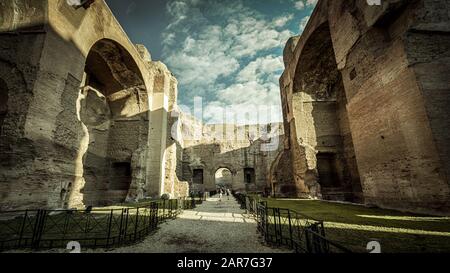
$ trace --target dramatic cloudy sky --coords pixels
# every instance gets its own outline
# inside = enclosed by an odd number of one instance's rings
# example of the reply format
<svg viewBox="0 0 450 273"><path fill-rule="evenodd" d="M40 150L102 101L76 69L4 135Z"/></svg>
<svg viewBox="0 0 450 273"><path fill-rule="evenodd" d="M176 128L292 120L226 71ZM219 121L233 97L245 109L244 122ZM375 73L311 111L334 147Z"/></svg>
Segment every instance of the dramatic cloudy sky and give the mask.
<svg viewBox="0 0 450 273"><path fill-rule="evenodd" d="M225 116L226 122L251 123L281 122L281 105L279 93L278 80L284 68L282 58L282 50L289 37L301 34L317 1L316 0L130 0L107 0L108 4L133 42L145 44L151 53L153 60L160 60L166 64L179 80L179 104L188 106L193 111L194 97L201 97L203 102L203 120L210 123L222 123ZM225 115L223 109L227 109Z"/></svg>

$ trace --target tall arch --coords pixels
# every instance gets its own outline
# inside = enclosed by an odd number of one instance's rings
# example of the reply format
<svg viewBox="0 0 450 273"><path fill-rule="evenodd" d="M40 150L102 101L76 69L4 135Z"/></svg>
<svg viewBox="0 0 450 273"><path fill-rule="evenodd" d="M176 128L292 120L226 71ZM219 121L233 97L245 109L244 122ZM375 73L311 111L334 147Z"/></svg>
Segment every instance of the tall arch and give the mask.
<svg viewBox="0 0 450 273"><path fill-rule="evenodd" d="M298 143L305 147L305 155L308 169L305 176L305 185L320 188L320 193L324 199L358 201L361 195L361 188L358 170L355 158L352 138L346 109L347 101L341 73L338 69L329 28L328 21L318 27L310 36L303 48L298 61L293 82L293 110Z"/></svg>
<svg viewBox="0 0 450 273"><path fill-rule="evenodd" d="M222 168L217 169L214 176L215 180L215 183L216 187L221 188L232 188L233 186L233 175L232 171L228 168L224 167L220 167Z"/></svg>
<svg viewBox="0 0 450 273"><path fill-rule="evenodd" d="M129 192L134 177L132 160L133 156L146 142L146 137L148 133L148 101L143 77L137 65L128 51L117 42L107 39L102 39L93 45L86 59L83 81L77 105L79 118L83 125L84 135L80 145L77 165L82 174L82 180L73 188L66 189L71 192L68 205L79 202L86 206L101 206L115 203L124 202Z"/></svg>

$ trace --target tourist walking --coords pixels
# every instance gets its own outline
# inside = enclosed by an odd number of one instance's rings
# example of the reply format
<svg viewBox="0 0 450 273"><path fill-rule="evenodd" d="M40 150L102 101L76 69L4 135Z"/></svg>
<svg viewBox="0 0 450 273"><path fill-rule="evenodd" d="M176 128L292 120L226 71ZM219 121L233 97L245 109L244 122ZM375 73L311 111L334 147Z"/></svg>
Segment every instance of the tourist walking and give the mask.
<svg viewBox="0 0 450 273"><path fill-rule="evenodd" d="M221 202L222 201L222 197L223 193L222 189L220 189L219 194L219 201Z"/></svg>
<svg viewBox="0 0 450 273"><path fill-rule="evenodd" d="M231 192L229 188L227 188L226 192L227 190L227 194L228 200L230 200Z"/></svg>

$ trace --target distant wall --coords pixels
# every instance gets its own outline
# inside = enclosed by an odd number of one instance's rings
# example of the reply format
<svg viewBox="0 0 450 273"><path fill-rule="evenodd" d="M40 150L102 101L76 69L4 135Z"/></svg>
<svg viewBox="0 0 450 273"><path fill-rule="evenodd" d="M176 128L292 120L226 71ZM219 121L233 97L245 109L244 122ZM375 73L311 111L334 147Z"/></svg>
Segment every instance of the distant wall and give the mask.
<svg viewBox="0 0 450 273"><path fill-rule="evenodd" d="M226 168L230 170L232 174L232 180L233 190L244 192L262 192L270 190L270 169L278 154L283 147L284 137L282 131L281 124L273 124L267 137L263 137L264 131L268 131L266 125L235 126L233 125L204 125L189 116L185 115L181 118L182 123L183 141L184 145L182 162L183 166L182 178L191 184L191 189L195 191L209 191L216 190L215 173L221 168ZM194 170L203 170L203 184L194 184L193 177ZM254 178L246 180L245 168L249 169L249 173L254 169ZM195 132L200 132L195 139Z"/></svg>

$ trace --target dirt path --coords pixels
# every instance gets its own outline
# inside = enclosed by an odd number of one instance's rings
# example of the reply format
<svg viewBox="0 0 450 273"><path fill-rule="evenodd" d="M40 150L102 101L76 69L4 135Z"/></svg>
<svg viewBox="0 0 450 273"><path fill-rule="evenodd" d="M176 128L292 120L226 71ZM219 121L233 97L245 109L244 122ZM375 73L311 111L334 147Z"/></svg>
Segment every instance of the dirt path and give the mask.
<svg viewBox="0 0 450 273"><path fill-rule="evenodd" d="M160 253L261 253L290 252L286 250L273 248L263 245L263 240L257 232L255 221L246 215L234 198L230 197L229 201L225 196L221 202L216 198L210 198L200 206L199 204L195 210L185 211L175 220L171 220L161 225L159 230L155 234L151 235L142 242L132 246L107 250L97 249L92 252Z"/></svg>

